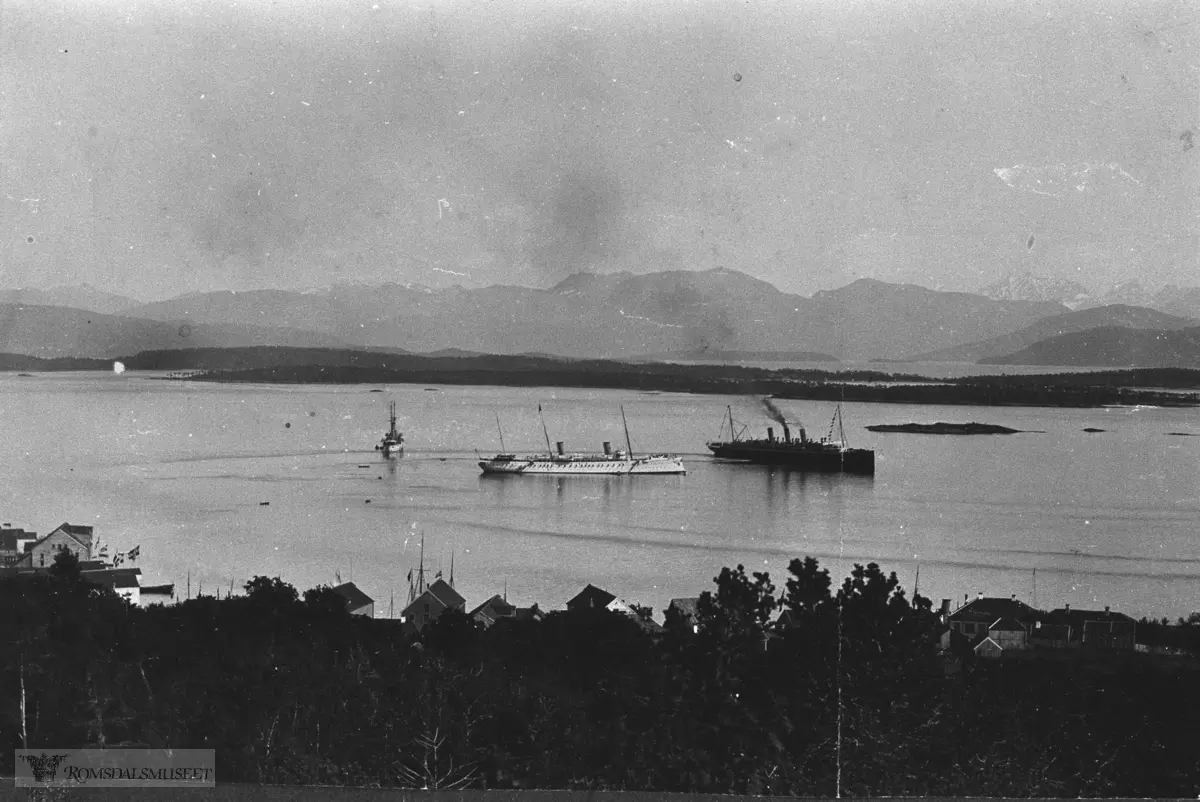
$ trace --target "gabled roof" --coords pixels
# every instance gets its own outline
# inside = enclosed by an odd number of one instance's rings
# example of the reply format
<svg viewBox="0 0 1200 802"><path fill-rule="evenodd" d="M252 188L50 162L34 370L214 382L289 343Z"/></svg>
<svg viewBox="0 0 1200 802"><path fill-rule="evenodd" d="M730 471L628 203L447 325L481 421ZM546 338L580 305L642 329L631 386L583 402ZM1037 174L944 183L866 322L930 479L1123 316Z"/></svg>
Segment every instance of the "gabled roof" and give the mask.
<svg viewBox="0 0 1200 802"><path fill-rule="evenodd" d="M1051 611L1048 618L1056 623L1067 623L1074 627L1078 627L1089 622L1135 623L1134 619L1125 614L1108 610L1100 611L1062 608Z"/></svg>
<svg viewBox="0 0 1200 802"><path fill-rule="evenodd" d="M1027 632L1026 627L1014 619L1003 617L998 619L989 626L989 631L1012 631Z"/></svg>
<svg viewBox="0 0 1200 802"><path fill-rule="evenodd" d="M1003 647L998 643L988 636L982 639L974 646L974 650L977 651L987 643L991 643L998 651L1003 651Z"/></svg>
<svg viewBox="0 0 1200 802"><path fill-rule="evenodd" d="M515 607L505 601L501 595L496 594L470 612L472 618L481 613L490 619L494 619L498 617L514 616L516 611Z"/></svg>
<svg viewBox="0 0 1200 802"><path fill-rule="evenodd" d="M1032 619L1037 616L1037 611L1028 605L1014 598L981 597L969 602L949 615L949 620L958 621L972 621L988 624L1000 618L1011 618L1019 621Z"/></svg>
<svg viewBox="0 0 1200 802"><path fill-rule="evenodd" d="M31 551L55 534L61 532L71 538L82 547L90 551L91 547L92 535L93 528L84 526L75 526L64 523L27 547L27 552Z"/></svg>
<svg viewBox="0 0 1200 802"><path fill-rule="evenodd" d="M344 599L348 610L356 610L374 603L372 599L363 592L352 582L347 582L332 588L333 592Z"/></svg>
<svg viewBox="0 0 1200 802"><path fill-rule="evenodd" d="M465 599L459 594L444 579L439 579L427 587L427 591L433 595L447 607L465 608Z"/></svg>
<svg viewBox="0 0 1200 802"><path fill-rule="evenodd" d="M36 541L37 537L36 532L28 532L19 528L0 528L0 551L16 551L22 542L32 540Z"/></svg>
<svg viewBox="0 0 1200 802"><path fill-rule="evenodd" d="M679 613L689 618L695 618L698 610L699 597L689 597L687 598L679 598L671 599L668 605L668 609L674 608Z"/></svg>
<svg viewBox="0 0 1200 802"><path fill-rule="evenodd" d="M520 621L529 620L540 621L545 617L543 612L535 602L531 607L525 608L517 608L515 611L515 619Z"/></svg>
<svg viewBox="0 0 1200 802"><path fill-rule="evenodd" d="M604 609L618 598L616 596L589 583L582 591L566 603L568 609L575 607L594 608Z"/></svg>

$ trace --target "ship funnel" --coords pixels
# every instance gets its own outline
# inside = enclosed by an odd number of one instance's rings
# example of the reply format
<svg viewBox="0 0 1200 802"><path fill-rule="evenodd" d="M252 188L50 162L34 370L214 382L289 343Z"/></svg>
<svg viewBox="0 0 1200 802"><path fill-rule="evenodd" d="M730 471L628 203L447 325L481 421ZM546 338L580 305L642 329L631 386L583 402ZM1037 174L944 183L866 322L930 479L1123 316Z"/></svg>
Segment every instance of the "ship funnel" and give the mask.
<svg viewBox="0 0 1200 802"><path fill-rule="evenodd" d="M772 427L767 427L767 437L768 441L774 442L775 438L774 437L774 431Z"/></svg>
<svg viewBox="0 0 1200 802"><path fill-rule="evenodd" d="M782 423L784 435L784 442L791 444L791 437L789 428L785 421Z"/></svg>
<svg viewBox="0 0 1200 802"><path fill-rule="evenodd" d="M951 600L949 599L941 599L941 612L943 616L947 616L950 614Z"/></svg>
<svg viewBox="0 0 1200 802"><path fill-rule="evenodd" d="M603 441L603 450L605 455L611 455L612 451L611 447L611 443L608 441Z"/></svg>
<svg viewBox="0 0 1200 802"><path fill-rule="evenodd" d="M563 441L556 441L557 453L560 455L564 455L564 445Z"/></svg>
<svg viewBox="0 0 1200 802"><path fill-rule="evenodd" d="M804 428L800 428L800 441L802 444L807 443L806 432Z"/></svg>

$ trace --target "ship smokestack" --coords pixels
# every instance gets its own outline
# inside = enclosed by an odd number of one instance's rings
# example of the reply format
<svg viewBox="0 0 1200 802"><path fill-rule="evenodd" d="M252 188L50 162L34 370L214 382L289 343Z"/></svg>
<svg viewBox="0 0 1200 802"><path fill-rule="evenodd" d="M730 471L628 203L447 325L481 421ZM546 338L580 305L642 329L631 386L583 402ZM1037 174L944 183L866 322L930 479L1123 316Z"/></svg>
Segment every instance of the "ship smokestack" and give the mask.
<svg viewBox="0 0 1200 802"><path fill-rule="evenodd" d="M773 442L775 441L774 435L774 431L772 427L768 427L767 430L768 437L768 441Z"/></svg>
<svg viewBox="0 0 1200 802"><path fill-rule="evenodd" d="M784 442L791 444L791 437L789 428L785 421L782 423L784 435Z"/></svg>
<svg viewBox="0 0 1200 802"><path fill-rule="evenodd" d="M564 441L556 441L557 452L560 456L564 454Z"/></svg>
<svg viewBox="0 0 1200 802"><path fill-rule="evenodd" d="M611 447L611 443L608 441L603 441L603 450L605 455L611 455L612 452Z"/></svg>
<svg viewBox="0 0 1200 802"><path fill-rule="evenodd" d="M805 445L807 442L806 432L804 428L800 428L800 442Z"/></svg>

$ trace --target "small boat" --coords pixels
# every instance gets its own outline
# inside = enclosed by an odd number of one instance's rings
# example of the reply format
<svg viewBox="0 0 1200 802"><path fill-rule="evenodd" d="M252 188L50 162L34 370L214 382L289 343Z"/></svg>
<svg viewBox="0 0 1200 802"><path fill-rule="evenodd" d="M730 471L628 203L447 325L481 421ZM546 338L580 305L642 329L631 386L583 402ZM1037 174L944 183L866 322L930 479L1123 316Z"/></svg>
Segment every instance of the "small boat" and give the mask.
<svg viewBox="0 0 1200 802"><path fill-rule="evenodd" d="M609 442L603 442L603 454L567 454L561 441L556 443L556 450L551 450L544 420L542 420L548 453L524 456L508 453L501 453L478 463L484 474L491 475L503 474L534 475L546 474L559 475L602 475L687 474L680 456L662 453L658 454L634 455L630 442L627 423L622 408L622 416L625 427L627 450L613 450ZM501 444L504 449L502 432Z"/></svg>
<svg viewBox="0 0 1200 802"><path fill-rule="evenodd" d="M388 432L384 435L379 444L375 445L375 450L380 451L386 455L396 454L402 452L404 448L404 439L403 434L397 431L396 426L397 419L395 402L391 402L390 407L390 426Z"/></svg>

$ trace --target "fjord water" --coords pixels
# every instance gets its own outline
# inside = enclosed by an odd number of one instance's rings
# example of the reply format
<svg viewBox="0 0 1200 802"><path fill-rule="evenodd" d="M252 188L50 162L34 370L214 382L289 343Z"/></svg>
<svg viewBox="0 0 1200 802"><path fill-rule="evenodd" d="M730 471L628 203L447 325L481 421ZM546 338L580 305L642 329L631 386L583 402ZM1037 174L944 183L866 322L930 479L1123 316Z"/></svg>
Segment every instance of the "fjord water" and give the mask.
<svg viewBox="0 0 1200 802"><path fill-rule="evenodd" d="M1193 409L1066 409L847 404L843 410L851 445L877 449L875 478L815 475L713 461L703 445L718 434L727 402L758 437L769 423L754 398L543 388L385 386L227 385L167 380L151 375L78 374L0 375L0 410L7 425L0 446L4 522L44 533L63 521L94 525L101 540L122 551L140 544L145 583L174 582L181 595L190 570L192 594L236 587L255 574L278 575L301 588L350 579L376 600L376 615L386 616L393 591L398 614L425 533L425 566L448 574L453 552L456 586L472 606L507 588L510 601L558 608L588 582L660 611L669 599L707 590L722 566L744 563L748 570L768 570L781 589L790 557L817 556L839 582L856 562L877 561L912 589L920 565L920 592L935 599L1014 595L1044 607L1109 605L1138 616L1185 615L1200 608L1200 437L1168 436L1169 431L1200 433L1200 412ZM685 454L686 477L481 477L476 459L499 451L498 414L508 451L545 450L537 406L541 403L551 440L564 440L568 449L599 450L602 441L624 444L620 407L624 405L635 450ZM911 422L986 422L1040 433L968 437L870 433L864 425ZM397 401L408 452L390 461L371 449L386 428L388 401ZM813 436L826 433L834 406L819 402L780 402Z"/></svg>

